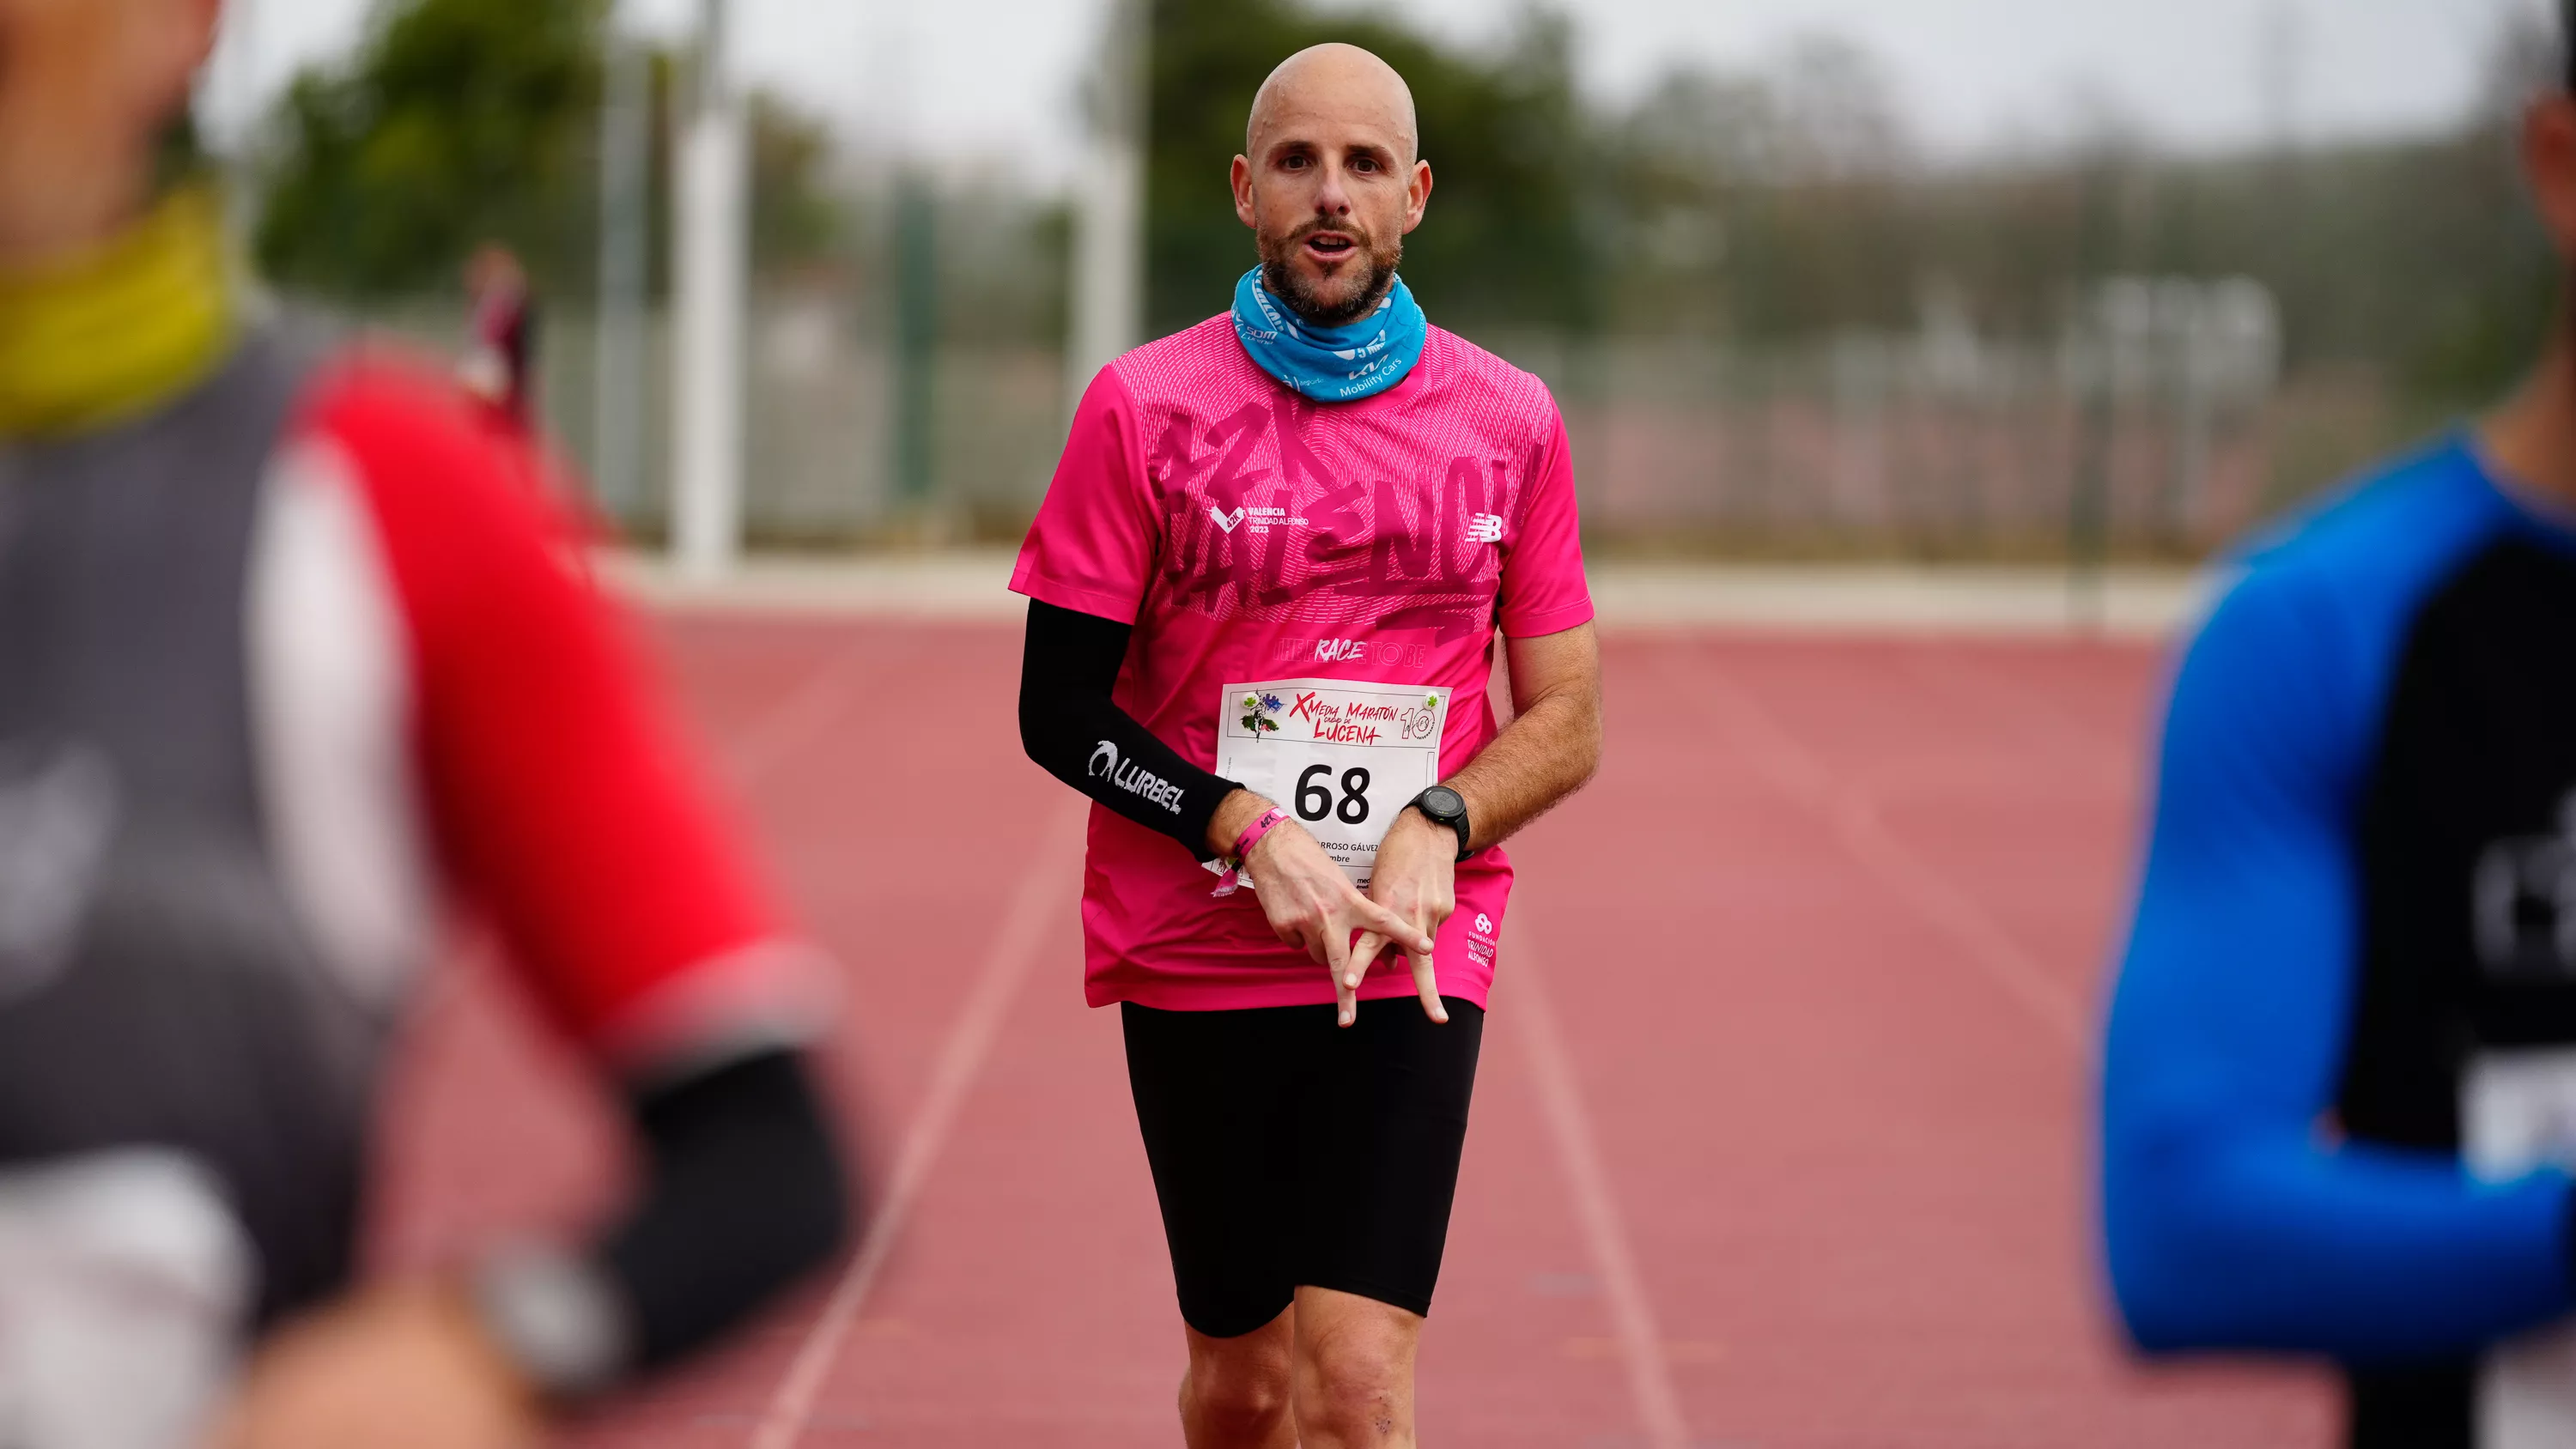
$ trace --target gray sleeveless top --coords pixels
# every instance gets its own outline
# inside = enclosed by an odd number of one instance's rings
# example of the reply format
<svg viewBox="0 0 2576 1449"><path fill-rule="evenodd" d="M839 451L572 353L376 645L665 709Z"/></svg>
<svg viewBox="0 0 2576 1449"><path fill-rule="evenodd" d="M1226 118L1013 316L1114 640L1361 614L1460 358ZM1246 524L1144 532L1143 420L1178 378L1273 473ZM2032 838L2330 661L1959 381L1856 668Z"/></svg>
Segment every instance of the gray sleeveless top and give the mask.
<svg viewBox="0 0 2576 1449"><path fill-rule="evenodd" d="M253 333L210 380L153 414L94 436L0 449L0 1170L137 1146L173 1148L209 1171L257 1253L263 1319L328 1293L349 1271L366 1118L383 1032L333 984L286 900L262 815L249 708L247 589L263 480L313 355L273 330Z"/></svg>

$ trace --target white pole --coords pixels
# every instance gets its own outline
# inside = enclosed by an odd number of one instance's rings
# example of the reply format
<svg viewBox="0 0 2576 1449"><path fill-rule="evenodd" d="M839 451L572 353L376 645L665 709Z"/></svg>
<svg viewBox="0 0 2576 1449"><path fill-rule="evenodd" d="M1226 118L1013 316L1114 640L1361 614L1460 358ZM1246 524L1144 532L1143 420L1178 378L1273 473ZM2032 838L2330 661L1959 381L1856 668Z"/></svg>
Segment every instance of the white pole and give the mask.
<svg viewBox="0 0 2576 1449"><path fill-rule="evenodd" d="M258 12L256 0L230 0L223 17L230 48L223 67L226 108L233 113L226 119L230 133L225 145L236 165L247 169L258 136L259 106L259 55Z"/></svg>
<svg viewBox="0 0 2576 1449"><path fill-rule="evenodd" d="M1076 226L1073 242L1066 403L1068 413L1099 369L1142 341L1145 158L1149 41L1145 4L1140 0L1110 0L1102 63L1090 102L1090 142L1084 168L1074 177Z"/></svg>
<svg viewBox="0 0 2576 1449"><path fill-rule="evenodd" d="M643 496L641 429L645 339L642 322L647 244L644 209L648 140L649 75L647 55L639 43L612 30L607 40L601 130L599 295L594 364L594 476L600 495L612 513L635 506Z"/></svg>
<svg viewBox="0 0 2576 1449"><path fill-rule="evenodd" d="M740 554L743 438L741 365L747 274L747 126L728 69L722 0L702 0L697 103L685 135L680 141L675 192L674 489L672 534L675 566L683 577L701 582L730 574Z"/></svg>
<svg viewBox="0 0 2576 1449"><path fill-rule="evenodd" d="M260 133L259 19L256 0L230 0L221 14L217 59L205 69L205 88L197 93L195 110L200 122L220 118L208 139L216 143L223 175L222 197L229 242L247 256L255 219L255 154ZM207 104L210 93L216 105Z"/></svg>

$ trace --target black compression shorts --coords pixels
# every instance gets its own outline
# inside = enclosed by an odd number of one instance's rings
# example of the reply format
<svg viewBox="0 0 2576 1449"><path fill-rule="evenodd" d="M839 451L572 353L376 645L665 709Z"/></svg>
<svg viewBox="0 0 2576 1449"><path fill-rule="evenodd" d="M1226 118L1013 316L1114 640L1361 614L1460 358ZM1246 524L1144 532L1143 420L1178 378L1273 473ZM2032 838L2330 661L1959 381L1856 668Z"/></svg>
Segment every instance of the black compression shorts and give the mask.
<svg viewBox="0 0 2576 1449"><path fill-rule="evenodd" d="M1485 1013L1468 1001L1448 996L1449 1024L1433 1024L1410 997L1365 1002L1352 1028L1338 1028L1334 1005L1186 1012L1122 1005L1131 1086L1163 1216L1183 1318L1200 1333L1225 1339L1258 1330L1290 1305L1299 1285L1339 1290L1427 1315L1439 1271L1465 1132Z"/></svg>

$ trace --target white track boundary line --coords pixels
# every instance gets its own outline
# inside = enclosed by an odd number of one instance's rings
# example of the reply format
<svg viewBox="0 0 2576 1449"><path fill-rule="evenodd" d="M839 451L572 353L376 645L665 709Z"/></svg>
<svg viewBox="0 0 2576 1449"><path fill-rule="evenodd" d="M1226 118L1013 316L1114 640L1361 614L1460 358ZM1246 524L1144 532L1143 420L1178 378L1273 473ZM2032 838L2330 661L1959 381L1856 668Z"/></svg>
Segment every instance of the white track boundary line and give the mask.
<svg viewBox="0 0 2576 1449"><path fill-rule="evenodd" d="M1668 664L1665 672L1697 691L1737 724L1739 738L1775 789L1820 815L1845 853L1894 890L1921 917L1950 939L1970 964L2037 1019L2067 1048L2083 1052L2089 1034L2084 1011L2054 977L1977 903L1922 860L1890 830L1867 793L1840 780L1752 695L1702 659L1689 668Z"/></svg>
<svg viewBox="0 0 2576 1449"><path fill-rule="evenodd" d="M746 728L723 758L735 788L747 792L800 747L819 734L839 714L865 676L863 645L853 642L837 647ZM890 662L901 662L918 648L917 644L896 652Z"/></svg>
<svg viewBox="0 0 2576 1449"><path fill-rule="evenodd" d="M792 1449L809 1425L816 1402L847 1336L930 1176L1009 1011L1040 952L1045 926L1073 882L1087 803L1077 797L1053 818L1020 875L977 981L948 1032L923 1101L915 1113L888 1186L858 1248L813 1323L754 1428L751 1449Z"/></svg>
<svg viewBox="0 0 2576 1449"><path fill-rule="evenodd" d="M1594 1266L1603 1283L1636 1408L1649 1449L1689 1449L1688 1431L1659 1327L1605 1169L1569 1055L1563 1043L1540 957L1524 927L1510 924L1511 977L1505 1015L1517 1023L1522 1045L1530 1060L1553 1144Z"/></svg>
<svg viewBox="0 0 2576 1449"><path fill-rule="evenodd" d="M1871 801L1862 792L1845 787L1830 804L1830 819L1844 848L1908 900L1916 912L1944 932L1996 984L2017 1000L2070 1050L2083 1051L2087 1035L2083 1012L2043 965L2007 933L1982 906L1933 869L1891 831Z"/></svg>
<svg viewBox="0 0 2576 1449"><path fill-rule="evenodd" d="M1912 653L1906 661L1907 670L1929 686L1951 694L1977 694L1990 703L2001 702L2014 715L2054 739L2055 747L2081 768L2117 771L2136 769L2134 750L2106 733L2071 717L2061 706L1981 660L1963 660L1954 651L1935 655Z"/></svg>

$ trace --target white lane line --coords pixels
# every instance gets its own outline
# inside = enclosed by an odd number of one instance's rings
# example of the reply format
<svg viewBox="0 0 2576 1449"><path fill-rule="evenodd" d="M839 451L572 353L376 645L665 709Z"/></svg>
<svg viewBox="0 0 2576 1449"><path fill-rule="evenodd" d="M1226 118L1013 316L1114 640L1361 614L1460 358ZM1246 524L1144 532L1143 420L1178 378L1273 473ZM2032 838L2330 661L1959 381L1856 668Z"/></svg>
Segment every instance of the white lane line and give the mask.
<svg viewBox="0 0 2576 1449"><path fill-rule="evenodd" d="M1055 814L1019 877L975 984L947 1034L922 1103L914 1115L888 1187L850 1263L842 1273L758 1421L749 1442L753 1449L792 1449L812 1420L815 1405L848 1334L931 1174L1010 1009L1040 952L1046 928L1075 883L1088 802L1076 795Z"/></svg>
<svg viewBox="0 0 2576 1449"><path fill-rule="evenodd" d="M2066 1047L2082 1052L2089 1037L2084 1011L2048 968L2017 942L1982 905L1935 871L1895 835L1863 792L1847 787L1837 792L1829 807L1837 837L1848 853L1866 864L1922 917L1944 932L1984 974L2032 1014Z"/></svg>
<svg viewBox="0 0 2576 1449"><path fill-rule="evenodd" d="M1604 1286L1617 1339L1648 1449L1689 1449L1688 1430L1672 1378L1665 1345L1604 1166L1570 1058L1561 1037L1540 954L1532 949L1528 930L1508 923L1510 963L1509 995L1501 1013L1514 1022L1533 1069L1544 1114L1596 1274Z"/></svg>
<svg viewBox="0 0 2576 1449"><path fill-rule="evenodd" d="M1865 790L1839 778L1750 693L1703 658L1663 665L1668 676L1694 691L1732 724L1738 742L1776 790L1821 815L1841 848L1956 946L1965 960L2050 1030L2064 1045L2081 1053L2089 1039L2086 1013L2064 985L1981 906L1926 863L1889 828Z"/></svg>
<svg viewBox="0 0 2576 1449"><path fill-rule="evenodd" d="M1997 706L2027 733L2044 737L2044 745L2088 776L2125 783L2127 774L2136 768L2136 751L2106 731L2075 718L2060 704L1984 660L1963 659L1955 649L1936 654L1910 649L1905 660L1906 672L1953 699L1973 698L1989 709Z"/></svg>
<svg viewBox="0 0 2576 1449"><path fill-rule="evenodd" d="M839 645L783 697L748 725L722 754L733 787L746 793L797 750L820 737L874 671L868 669L870 639L863 638ZM906 664L920 647L917 637L877 661L882 669Z"/></svg>

